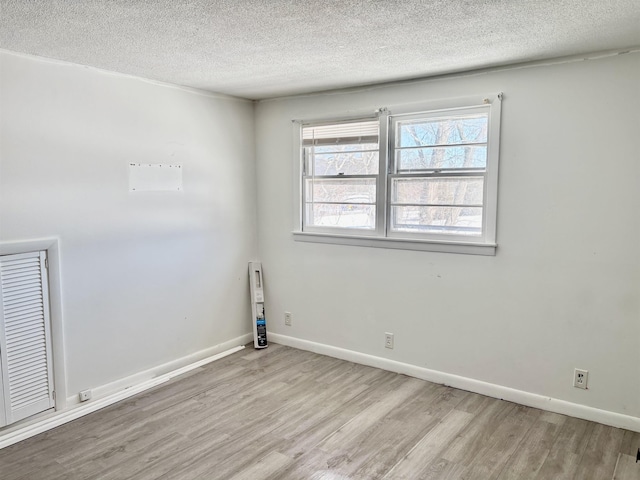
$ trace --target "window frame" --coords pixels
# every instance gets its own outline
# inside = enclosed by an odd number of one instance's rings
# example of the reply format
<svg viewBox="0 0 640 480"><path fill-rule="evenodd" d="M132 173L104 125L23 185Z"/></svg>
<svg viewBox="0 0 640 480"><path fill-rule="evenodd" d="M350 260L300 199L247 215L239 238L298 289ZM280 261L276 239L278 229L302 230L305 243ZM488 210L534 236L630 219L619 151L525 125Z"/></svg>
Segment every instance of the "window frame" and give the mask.
<svg viewBox="0 0 640 480"><path fill-rule="evenodd" d="M489 136L491 129L491 114L489 105L484 104L475 106L433 111L391 115L389 123L389 166L387 174L388 182L386 204L388 210L387 215L386 236L390 238L414 238L418 240L433 241L480 243L495 243L495 236L491 237L488 233L491 229L495 233L495 228L489 228L496 223L490 212L491 200L490 188L487 188L490 159ZM481 235L468 235L470 236L441 233L407 232L393 231L391 211L393 207L392 190L393 179L427 178L442 179L455 177L483 177L483 200L481 206L483 210ZM486 167L481 171L473 172L469 171L465 172L457 169L425 169L425 171L413 173L398 173L396 147L396 125L403 121L415 119L420 120L451 118L487 112L487 154ZM465 145L461 143L455 145Z"/></svg>
<svg viewBox="0 0 640 480"><path fill-rule="evenodd" d="M495 255L496 249L498 178L502 92L495 94L398 105L345 115L307 120L294 120L293 144L294 152L294 185L295 199L293 237L295 241L453 253L484 255ZM484 178L482 235L429 234L391 231L391 182L402 175L395 173L395 124L401 120L413 117L427 119L483 110L487 112L487 160ZM362 120L371 120L376 118L380 120L379 143L379 169L376 187L376 228L372 230L353 229L342 227L320 227L304 225L304 180L304 160L302 138L302 127Z"/></svg>
<svg viewBox="0 0 640 480"><path fill-rule="evenodd" d="M386 166L381 140L382 128L379 128L378 139L378 173L366 175L342 175L324 176L324 178L347 179L368 178L375 177L376 191L376 220L375 227L371 229L309 225L305 224L305 213L307 193L305 182L308 178L316 179L315 174L308 176L307 167L306 149L302 142L302 130L309 127L375 121L379 117L369 115L368 117L360 116L337 120L325 120L299 123L298 147L301 159L300 174L301 190L300 201L301 207L300 232L310 233L341 234L359 237L384 236L383 224L380 220L381 214L384 215L385 204L384 203L385 197L379 194L382 183L385 179L384 170Z"/></svg>

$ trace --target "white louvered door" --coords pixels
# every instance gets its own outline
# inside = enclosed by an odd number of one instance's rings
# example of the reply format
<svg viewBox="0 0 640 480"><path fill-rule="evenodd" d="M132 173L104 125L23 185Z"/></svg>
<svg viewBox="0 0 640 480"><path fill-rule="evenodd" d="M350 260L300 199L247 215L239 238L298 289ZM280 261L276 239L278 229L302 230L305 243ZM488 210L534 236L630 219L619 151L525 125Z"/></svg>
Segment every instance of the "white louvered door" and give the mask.
<svg viewBox="0 0 640 480"><path fill-rule="evenodd" d="M4 414L0 413L0 426L9 424L54 407L52 371L48 288L45 252L33 252L21 254L0 256L0 382L2 397L0 407L4 407Z"/></svg>

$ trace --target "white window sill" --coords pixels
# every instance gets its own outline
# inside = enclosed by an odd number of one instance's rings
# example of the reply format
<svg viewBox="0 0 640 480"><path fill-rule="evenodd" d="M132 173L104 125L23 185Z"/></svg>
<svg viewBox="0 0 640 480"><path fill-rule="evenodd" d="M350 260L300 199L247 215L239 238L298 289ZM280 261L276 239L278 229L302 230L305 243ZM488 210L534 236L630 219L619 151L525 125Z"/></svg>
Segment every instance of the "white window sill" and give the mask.
<svg viewBox="0 0 640 480"><path fill-rule="evenodd" d="M466 242L443 242L409 239L382 237L371 237L347 235L294 231L292 233L295 241L317 243L384 248L423 251L477 255L494 256L496 253L497 244L485 244Z"/></svg>

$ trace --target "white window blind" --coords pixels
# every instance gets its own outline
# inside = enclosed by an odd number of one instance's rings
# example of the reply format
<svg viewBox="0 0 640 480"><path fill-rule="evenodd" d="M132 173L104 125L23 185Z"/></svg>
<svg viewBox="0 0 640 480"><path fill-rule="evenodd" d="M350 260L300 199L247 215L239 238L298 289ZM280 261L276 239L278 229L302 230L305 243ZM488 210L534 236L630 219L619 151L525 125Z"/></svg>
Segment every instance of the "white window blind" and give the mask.
<svg viewBox="0 0 640 480"><path fill-rule="evenodd" d="M33 252L0 257L0 380L4 410L0 418L0 424L9 424L54 407L53 392L49 308L45 252Z"/></svg>
<svg viewBox="0 0 640 480"><path fill-rule="evenodd" d="M307 146L314 145L333 145L377 143L378 139L379 125L377 120L375 121L368 121L309 126L303 127L303 145Z"/></svg>

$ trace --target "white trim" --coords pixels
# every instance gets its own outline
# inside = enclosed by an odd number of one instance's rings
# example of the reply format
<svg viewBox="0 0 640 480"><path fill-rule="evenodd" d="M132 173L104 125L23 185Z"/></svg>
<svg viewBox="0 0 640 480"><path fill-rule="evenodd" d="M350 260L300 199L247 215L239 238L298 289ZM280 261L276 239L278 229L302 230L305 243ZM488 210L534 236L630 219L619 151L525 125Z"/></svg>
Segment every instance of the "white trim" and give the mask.
<svg viewBox="0 0 640 480"><path fill-rule="evenodd" d="M355 246L410 250L477 255L495 256L497 244L480 244L457 242L441 242L419 239L411 239L391 237L356 236L310 232L293 231L292 234L295 241L304 242Z"/></svg>
<svg viewBox="0 0 640 480"><path fill-rule="evenodd" d="M303 187L303 175L304 168L303 163L305 160L303 153L303 149L300 147L302 139L302 122L296 121L292 121L292 142L293 174L292 179L293 183L292 188L294 204L293 213L293 228L299 230L302 228L304 214L302 204L304 188Z"/></svg>
<svg viewBox="0 0 640 480"><path fill-rule="evenodd" d="M268 336L272 342L361 364L403 374L428 381L504 400L539 409L592 421L619 428L640 432L640 418L587 406L494 384L396 361L333 346L314 342L293 337L269 332Z"/></svg>
<svg viewBox="0 0 640 480"><path fill-rule="evenodd" d="M190 367L201 362L209 363L211 357L226 352L238 345L244 345L253 341L253 335L249 333L214 346L157 366L101 386L91 388L93 399L98 399L109 396L130 388L135 387L163 375L170 374L184 368ZM77 394L67 397L67 405L81 404Z"/></svg>
<svg viewBox="0 0 640 480"><path fill-rule="evenodd" d="M35 422L10 431L0 436L0 449L11 445L91 413L171 380L173 378L241 350L245 348L243 344L200 360L138 384L96 400L83 403L67 411L55 414L47 418L42 418ZM233 342L244 341L252 334L247 334L229 342L226 342L215 347L213 349ZM191 358L198 354L183 357L183 359ZM210 348L197 353L210 351ZM170 364L166 364L157 368L160 368Z"/></svg>
<svg viewBox="0 0 640 480"><path fill-rule="evenodd" d="M394 179L407 178L412 178L412 174L408 172L397 174L396 151L398 147L395 139L397 123L407 120L418 119L446 119L461 115L486 114L488 123L486 144L487 152L486 165L483 173L471 172L459 175L463 177L482 176L484 180L482 227L482 234L477 236L477 243L487 244L491 245L496 243L499 154L501 119L501 105L503 97L503 92L481 96L461 97L449 100L438 100L415 105L405 104L397 108L391 107L391 121L389 130L393 136L389 146L393 153L389 154L392 164L389 177L389 196L392 190L391 186ZM442 236L443 240L464 242L463 235L422 233L418 232L412 234L393 230L390 221L387 236L392 237L413 237L438 242L438 237ZM387 201L388 209L392 207L391 197ZM432 174L429 178L440 178L440 175ZM462 143L457 146L466 146Z"/></svg>

